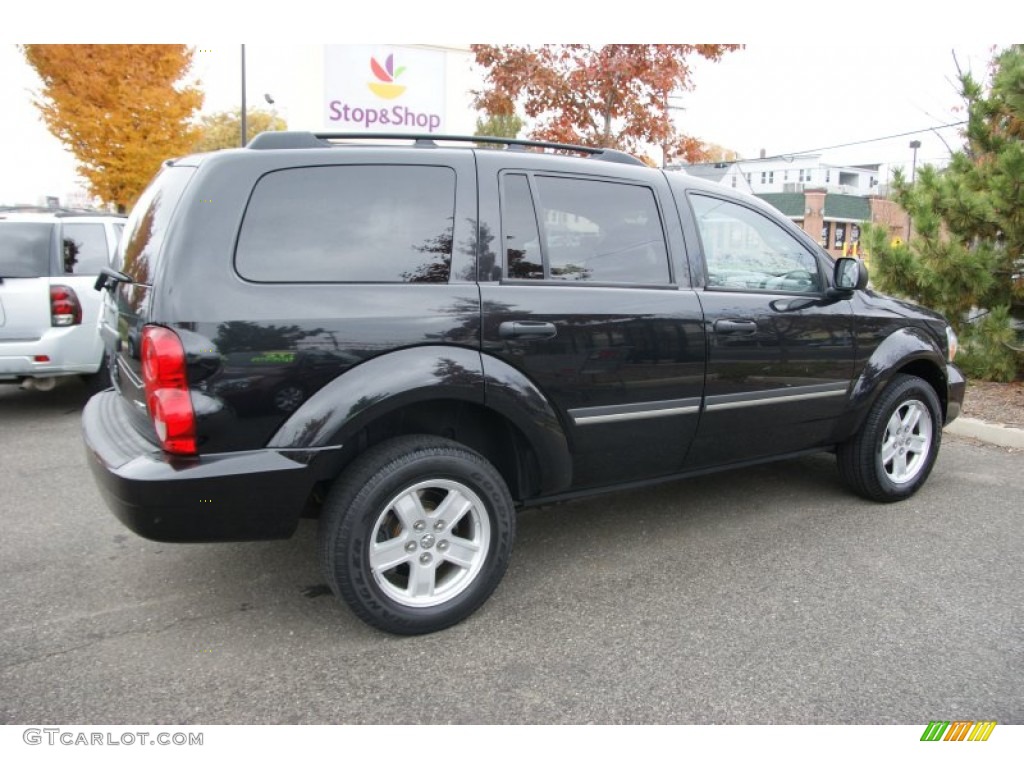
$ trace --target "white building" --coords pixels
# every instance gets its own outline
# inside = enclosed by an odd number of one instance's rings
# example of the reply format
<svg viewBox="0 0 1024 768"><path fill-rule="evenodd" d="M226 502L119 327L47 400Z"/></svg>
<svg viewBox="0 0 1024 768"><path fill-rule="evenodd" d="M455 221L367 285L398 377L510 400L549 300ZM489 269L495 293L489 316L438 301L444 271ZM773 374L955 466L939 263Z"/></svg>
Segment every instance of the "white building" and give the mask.
<svg viewBox="0 0 1024 768"><path fill-rule="evenodd" d="M879 194L880 176L880 165L841 166L822 163L820 153L777 157L677 166L689 174L754 194L802 192L806 189L823 189L829 193L866 196Z"/></svg>

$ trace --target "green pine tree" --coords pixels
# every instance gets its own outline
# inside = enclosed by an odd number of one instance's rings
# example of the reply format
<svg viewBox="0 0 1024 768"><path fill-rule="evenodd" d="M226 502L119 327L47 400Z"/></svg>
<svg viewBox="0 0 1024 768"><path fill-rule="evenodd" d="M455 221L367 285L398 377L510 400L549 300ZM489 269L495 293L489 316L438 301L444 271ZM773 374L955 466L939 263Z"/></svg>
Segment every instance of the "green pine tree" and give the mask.
<svg viewBox="0 0 1024 768"><path fill-rule="evenodd" d="M486 118L477 118L475 136L511 138L517 138L525 123L517 114L487 114ZM480 147L497 146L484 143L477 143Z"/></svg>
<svg viewBox="0 0 1024 768"><path fill-rule="evenodd" d="M1024 374L1024 352L1013 329L1013 315L1024 317L1024 58L1024 45L1014 45L997 54L993 65L991 85L986 89L969 73L961 76L961 94L967 106L966 146L953 154L945 170L925 165L912 186L899 171L894 175L895 198L910 215L913 233L909 243L890 243L886 229L868 225L865 232L866 245L872 255L873 283L884 292L902 295L946 314L961 338L962 357L957 358L970 377L1008 381Z"/></svg>

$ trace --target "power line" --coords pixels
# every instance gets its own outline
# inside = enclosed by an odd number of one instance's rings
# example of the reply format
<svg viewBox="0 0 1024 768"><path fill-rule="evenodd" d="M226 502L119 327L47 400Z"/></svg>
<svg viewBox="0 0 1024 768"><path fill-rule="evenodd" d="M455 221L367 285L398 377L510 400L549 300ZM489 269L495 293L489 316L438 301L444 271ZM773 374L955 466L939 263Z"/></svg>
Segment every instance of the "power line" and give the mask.
<svg viewBox="0 0 1024 768"><path fill-rule="evenodd" d="M928 127L918 130L910 131L869 139L829 146L803 150L796 152L782 153L756 159L783 159L798 155L850 147L914 135L942 129L966 125L968 121L964 120L951 123Z"/></svg>

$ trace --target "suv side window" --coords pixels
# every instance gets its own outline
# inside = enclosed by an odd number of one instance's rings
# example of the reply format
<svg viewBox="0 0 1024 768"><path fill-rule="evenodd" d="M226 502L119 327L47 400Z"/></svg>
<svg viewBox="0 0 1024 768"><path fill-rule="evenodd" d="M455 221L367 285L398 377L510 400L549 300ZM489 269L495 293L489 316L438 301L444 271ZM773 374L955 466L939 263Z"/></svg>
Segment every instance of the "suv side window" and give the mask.
<svg viewBox="0 0 1024 768"><path fill-rule="evenodd" d="M408 282L447 283L451 264L455 195L455 172L452 168L420 165L347 165L285 169L268 173L256 183L243 220L236 253L236 269L243 278L258 282Z"/></svg>
<svg viewBox="0 0 1024 768"><path fill-rule="evenodd" d="M671 283L666 242L654 193L650 188L634 184L546 175L505 174L502 186L502 222L508 278L662 285Z"/></svg>
<svg viewBox="0 0 1024 768"><path fill-rule="evenodd" d="M102 267L109 265L109 252L103 223L66 223L63 227L62 260L64 272L68 274L87 275L98 275Z"/></svg>
<svg viewBox="0 0 1024 768"><path fill-rule="evenodd" d="M737 290L764 290L776 292L819 293L824 285L816 259L796 238L765 216L740 204L701 195L690 195L703 247L708 287Z"/></svg>

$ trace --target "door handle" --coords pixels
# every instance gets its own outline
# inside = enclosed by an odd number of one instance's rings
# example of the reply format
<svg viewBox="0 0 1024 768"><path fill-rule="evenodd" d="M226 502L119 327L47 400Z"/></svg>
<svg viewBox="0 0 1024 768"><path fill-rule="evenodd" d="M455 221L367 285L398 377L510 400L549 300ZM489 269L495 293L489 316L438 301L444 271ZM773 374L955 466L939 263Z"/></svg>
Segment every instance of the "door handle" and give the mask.
<svg viewBox="0 0 1024 768"><path fill-rule="evenodd" d="M714 324L714 329L716 333L725 334L751 335L757 332L757 325L755 321L747 320L717 320Z"/></svg>
<svg viewBox="0 0 1024 768"><path fill-rule="evenodd" d="M554 338L558 332L554 323L537 321L507 321L501 323L498 328L499 336L504 339L535 338Z"/></svg>

